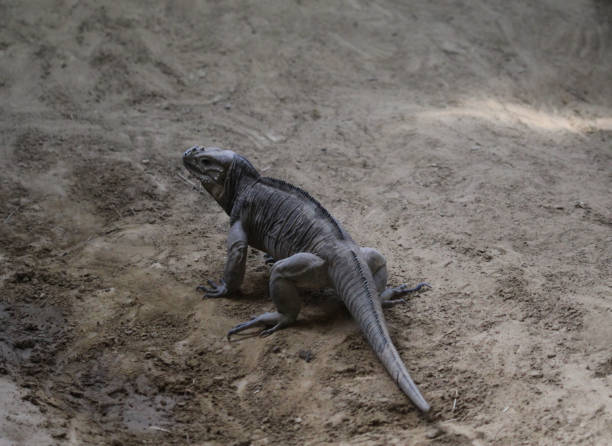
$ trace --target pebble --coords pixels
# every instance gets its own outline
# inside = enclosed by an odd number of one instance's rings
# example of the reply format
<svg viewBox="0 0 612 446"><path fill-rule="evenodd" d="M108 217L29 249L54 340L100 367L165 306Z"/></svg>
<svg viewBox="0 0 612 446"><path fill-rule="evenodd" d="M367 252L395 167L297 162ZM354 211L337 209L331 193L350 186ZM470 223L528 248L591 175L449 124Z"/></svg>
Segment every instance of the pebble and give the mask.
<svg viewBox="0 0 612 446"><path fill-rule="evenodd" d="M314 358L314 354L309 350L301 350L298 352L298 356L302 359L307 362L311 362Z"/></svg>
<svg viewBox="0 0 612 446"><path fill-rule="evenodd" d="M426 434L426 438L431 439L437 438L445 433L444 430L439 427L435 427L427 432Z"/></svg>

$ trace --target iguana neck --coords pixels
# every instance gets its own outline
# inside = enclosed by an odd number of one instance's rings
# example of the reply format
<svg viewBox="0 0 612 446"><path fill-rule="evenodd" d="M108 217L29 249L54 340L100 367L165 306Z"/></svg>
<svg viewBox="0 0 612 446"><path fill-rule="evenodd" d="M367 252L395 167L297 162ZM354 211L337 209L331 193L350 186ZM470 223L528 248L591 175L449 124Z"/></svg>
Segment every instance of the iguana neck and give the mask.
<svg viewBox="0 0 612 446"><path fill-rule="evenodd" d="M218 202L227 214L231 215L234 204L241 193L259 179L260 175L251 163L246 159L239 155L235 155L227 173L224 184L224 192L221 198Z"/></svg>

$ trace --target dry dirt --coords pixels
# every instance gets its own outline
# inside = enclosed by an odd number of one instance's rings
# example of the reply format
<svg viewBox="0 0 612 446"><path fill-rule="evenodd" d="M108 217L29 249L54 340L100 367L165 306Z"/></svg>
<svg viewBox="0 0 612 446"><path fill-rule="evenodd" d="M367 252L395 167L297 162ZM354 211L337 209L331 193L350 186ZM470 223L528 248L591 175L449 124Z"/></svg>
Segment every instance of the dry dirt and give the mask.
<svg viewBox="0 0 612 446"><path fill-rule="evenodd" d="M289 445L347 444L446 445L607 445L612 443L612 5L609 1L551 0L509 2L501 0L411 2L396 0L306 1L3 1L0 11L0 445L94 444ZM246 156L266 174L299 184L322 202L363 245L376 247L386 255L393 284L429 281L433 288L386 312L388 323L402 357L434 409L430 420L421 417L385 373L347 313L329 292L308 293L299 324L265 339L254 337L230 343L224 337L229 327L271 308L267 287L268 270L259 252L251 252L242 295L204 301L194 286L222 274L228 220L215 202L182 180L181 152L195 143L228 147Z"/></svg>

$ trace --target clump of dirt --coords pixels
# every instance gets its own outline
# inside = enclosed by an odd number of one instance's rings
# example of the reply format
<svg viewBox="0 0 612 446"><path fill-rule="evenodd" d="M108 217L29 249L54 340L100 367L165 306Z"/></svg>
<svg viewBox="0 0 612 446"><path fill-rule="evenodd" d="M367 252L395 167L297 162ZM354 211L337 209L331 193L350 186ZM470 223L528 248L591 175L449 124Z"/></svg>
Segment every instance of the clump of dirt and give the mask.
<svg viewBox="0 0 612 446"><path fill-rule="evenodd" d="M597 366L594 372L594 376L598 378L605 378L612 374L612 358L609 358L608 360L601 363Z"/></svg>

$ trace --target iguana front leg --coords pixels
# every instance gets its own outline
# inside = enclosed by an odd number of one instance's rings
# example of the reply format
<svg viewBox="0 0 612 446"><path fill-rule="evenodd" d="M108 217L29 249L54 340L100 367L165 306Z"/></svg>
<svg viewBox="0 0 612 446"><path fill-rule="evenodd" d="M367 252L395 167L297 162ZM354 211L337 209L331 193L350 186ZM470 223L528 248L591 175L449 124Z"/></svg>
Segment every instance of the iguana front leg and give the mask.
<svg viewBox="0 0 612 446"><path fill-rule="evenodd" d="M228 236L227 243L228 253L223 277L218 284L209 279L207 282L210 287L206 287L201 285L196 288L204 292L204 297L212 298L225 296L231 293L238 291L242 283L244 277L248 246L247 237L240 221L238 221L231 226Z"/></svg>

